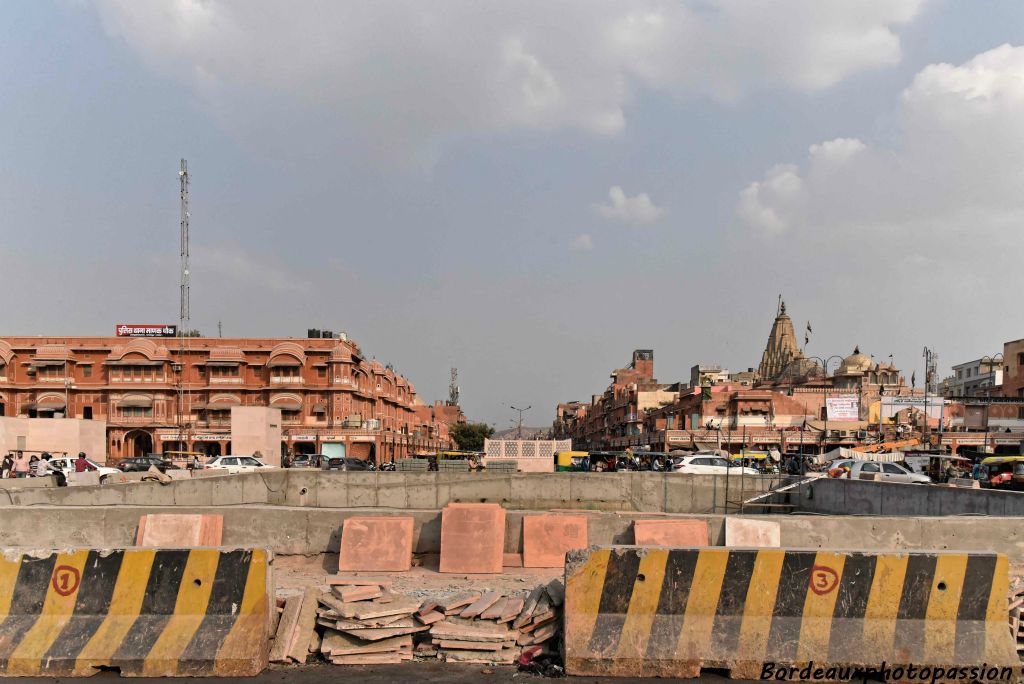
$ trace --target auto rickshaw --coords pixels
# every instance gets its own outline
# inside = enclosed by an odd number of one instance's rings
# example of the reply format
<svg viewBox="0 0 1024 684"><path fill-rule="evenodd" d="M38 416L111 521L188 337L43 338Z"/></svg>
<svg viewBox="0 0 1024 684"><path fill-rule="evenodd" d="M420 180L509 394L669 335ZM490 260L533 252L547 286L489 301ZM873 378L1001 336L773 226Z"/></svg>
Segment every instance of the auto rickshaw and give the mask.
<svg viewBox="0 0 1024 684"><path fill-rule="evenodd" d="M556 453L554 458L555 464L555 470L559 472L566 472L589 471L589 456L588 452L582 451L562 451Z"/></svg>
<svg viewBox="0 0 1024 684"><path fill-rule="evenodd" d="M982 488L1024 490L1024 456L995 456L986 458L981 461L978 479Z"/></svg>

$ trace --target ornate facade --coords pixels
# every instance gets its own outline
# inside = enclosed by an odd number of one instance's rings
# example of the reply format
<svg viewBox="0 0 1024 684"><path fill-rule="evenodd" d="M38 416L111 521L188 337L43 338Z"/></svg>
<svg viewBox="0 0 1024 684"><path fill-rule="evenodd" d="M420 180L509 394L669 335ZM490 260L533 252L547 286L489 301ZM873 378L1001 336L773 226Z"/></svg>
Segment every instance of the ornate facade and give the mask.
<svg viewBox="0 0 1024 684"><path fill-rule="evenodd" d="M75 337L0 337L0 416L59 417L104 420L107 424L107 455L114 458L172 451L198 451L213 455L230 453L231 406L270 406L282 410L283 451L317 453L324 443L344 444L348 455L382 461L451 446L448 429L456 408L424 404L410 381L379 361L365 359L359 345L347 339L268 339Z"/></svg>

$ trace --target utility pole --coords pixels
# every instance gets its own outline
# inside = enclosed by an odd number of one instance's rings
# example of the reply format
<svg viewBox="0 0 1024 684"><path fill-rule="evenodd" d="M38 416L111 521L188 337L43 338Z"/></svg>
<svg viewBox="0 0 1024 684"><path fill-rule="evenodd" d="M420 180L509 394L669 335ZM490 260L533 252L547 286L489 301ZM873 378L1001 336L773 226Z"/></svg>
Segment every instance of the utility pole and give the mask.
<svg viewBox="0 0 1024 684"><path fill-rule="evenodd" d="M514 410L519 412L517 434L517 440L522 440L522 414L526 411L530 410L532 407L531 405L521 409L513 406L509 406Z"/></svg>
<svg viewBox="0 0 1024 684"><path fill-rule="evenodd" d="M923 352L923 356L925 360L924 393L924 423L922 429L922 440L927 446L931 446L930 433L930 428L928 420L929 395L930 387L937 364L937 354L931 349L924 347Z"/></svg>

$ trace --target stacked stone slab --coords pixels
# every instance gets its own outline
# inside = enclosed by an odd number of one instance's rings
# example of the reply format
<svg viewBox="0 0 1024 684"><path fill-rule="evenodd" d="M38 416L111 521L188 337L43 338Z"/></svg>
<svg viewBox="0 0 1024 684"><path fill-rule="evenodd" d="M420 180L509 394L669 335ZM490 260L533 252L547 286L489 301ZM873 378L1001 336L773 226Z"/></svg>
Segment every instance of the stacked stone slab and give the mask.
<svg viewBox="0 0 1024 684"><path fill-rule="evenodd" d="M346 578L342 584L333 584L329 591L311 590L285 598L270 661L281 663L303 663L318 657L337 665L391 664L415 659L496 665L514 663L525 653L532 657L553 651L561 631L561 607L564 601L564 587L560 579L515 595L485 590L438 595L424 600L391 593L389 582Z"/></svg>

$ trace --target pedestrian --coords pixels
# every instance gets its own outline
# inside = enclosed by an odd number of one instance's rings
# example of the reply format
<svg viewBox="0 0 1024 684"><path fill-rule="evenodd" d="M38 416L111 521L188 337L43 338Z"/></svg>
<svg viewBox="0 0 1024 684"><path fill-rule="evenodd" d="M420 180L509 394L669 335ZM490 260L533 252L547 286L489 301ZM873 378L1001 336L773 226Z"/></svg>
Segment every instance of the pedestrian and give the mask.
<svg viewBox="0 0 1024 684"><path fill-rule="evenodd" d="M38 463L39 459L34 453L29 459L29 476L34 476L37 468L36 464Z"/></svg>
<svg viewBox="0 0 1024 684"><path fill-rule="evenodd" d="M33 475L36 477L45 477L50 475L51 470L49 462L50 454L45 452L44 452L41 457L37 459L34 465L34 470Z"/></svg>
<svg viewBox="0 0 1024 684"><path fill-rule="evenodd" d="M946 482L956 478L958 474L956 470L952 461L947 461L947 463L945 470Z"/></svg>
<svg viewBox="0 0 1024 684"><path fill-rule="evenodd" d="M75 473L81 473L86 472L91 468L86 458L85 452L80 452L75 462Z"/></svg>
<svg viewBox="0 0 1024 684"><path fill-rule="evenodd" d="M20 478L24 478L29 477L30 469L29 460L27 459L22 451L18 451L14 461L14 469L15 477Z"/></svg>
<svg viewBox="0 0 1024 684"><path fill-rule="evenodd" d="M14 464L13 454L9 453L3 458L2 465L0 468L0 479L6 479L11 477Z"/></svg>

